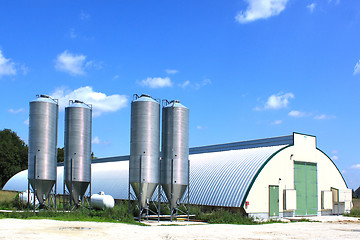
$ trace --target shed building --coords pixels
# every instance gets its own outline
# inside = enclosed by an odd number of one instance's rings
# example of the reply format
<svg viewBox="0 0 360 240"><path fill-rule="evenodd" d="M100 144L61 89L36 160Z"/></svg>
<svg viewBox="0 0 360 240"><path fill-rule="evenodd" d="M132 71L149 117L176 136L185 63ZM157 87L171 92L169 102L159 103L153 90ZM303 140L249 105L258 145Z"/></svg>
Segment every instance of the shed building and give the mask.
<svg viewBox="0 0 360 240"><path fill-rule="evenodd" d="M224 207L240 208L250 216L262 218L340 214L351 211L352 205L352 191L348 187L342 175L332 160L316 146L316 136L294 133L293 135L256 140L190 148L190 204ZM129 156L120 156L93 160L92 167L92 192L103 191L117 199L128 199ZM4 190L26 191L27 187L27 170L17 174L6 183ZM63 166L58 166L58 182L62 182ZM62 184L57 184L57 192L62 192Z"/></svg>

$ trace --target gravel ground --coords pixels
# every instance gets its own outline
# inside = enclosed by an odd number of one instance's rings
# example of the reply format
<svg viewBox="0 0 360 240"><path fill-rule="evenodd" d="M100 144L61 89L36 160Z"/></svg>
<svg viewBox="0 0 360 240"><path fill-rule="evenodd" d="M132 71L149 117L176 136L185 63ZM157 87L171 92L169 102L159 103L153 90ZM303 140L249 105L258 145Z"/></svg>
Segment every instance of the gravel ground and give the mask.
<svg viewBox="0 0 360 240"><path fill-rule="evenodd" d="M342 217L333 216L335 217L319 217L312 219L321 222L300 222L254 225L239 225L217 224L191 223L181 222L177 223L161 222L147 222L148 226L142 226L114 223L78 222L45 220L0 219L0 239L63 239L124 239L162 239L166 240L187 239L195 239L199 240L206 239L360 239L360 219L356 218Z"/></svg>

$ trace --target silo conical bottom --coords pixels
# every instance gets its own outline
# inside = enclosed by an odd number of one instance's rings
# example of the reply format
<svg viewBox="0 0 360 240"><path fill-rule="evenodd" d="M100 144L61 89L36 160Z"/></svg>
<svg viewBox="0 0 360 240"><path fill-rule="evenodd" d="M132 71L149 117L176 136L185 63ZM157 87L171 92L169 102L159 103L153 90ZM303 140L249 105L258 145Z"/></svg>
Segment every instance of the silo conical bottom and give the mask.
<svg viewBox="0 0 360 240"><path fill-rule="evenodd" d="M139 185L140 185L138 182L132 182L131 185L134 191L136 196L141 203L141 205L143 208L147 206L147 199L149 199L150 200L158 184L156 183L141 183L141 194L140 193L140 189Z"/></svg>
<svg viewBox="0 0 360 240"><path fill-rule="evenodd" d="M71 191L72 200L73 200L76 205L79 204L80 200L79 198L80 196L84 196L87 189L90 183L90 182L70 181L65 181L66 187L68 188L69 192Z"/></svg>
<svg viewBox="0 0 360 240"><path fill-rule="evenodd" d="M55 183L55 180L51 180L33 179L29 179L29 181L33 189L36 189L36 197L37 197L40 204L43 205L46 199L48 199L49 194Z"/></svg>
<svg viewBox="0 0 360 240"><path fill-rule="evenodd" d="M177 202L182 198L187 187L187 185L177 184L173 184L173 192L172 196L173 196L171 199L171 184L162 184L165 194L169 202L173 208L176 208L177 206Z"/></svg>

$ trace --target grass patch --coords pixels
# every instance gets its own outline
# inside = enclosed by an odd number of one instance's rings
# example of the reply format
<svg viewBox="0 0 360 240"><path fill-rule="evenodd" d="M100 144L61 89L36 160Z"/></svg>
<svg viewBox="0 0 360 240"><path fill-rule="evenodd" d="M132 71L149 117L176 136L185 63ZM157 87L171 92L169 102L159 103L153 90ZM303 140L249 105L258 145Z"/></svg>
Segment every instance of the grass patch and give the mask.
<svg viewBox="0 0 360 240"><path fill-rule="evenodd" d="M58 202L58 210L60 210L56 212L53 210L41 210L35 213L30 209L25 206L21 206L19 199L18 193L16 192L0 191L0 209L5 210L11 210L11 212L0 212L0 218L9 218L32 219L48 219L68 221L81 221L104 222L112 222L121 223L140 224L135 221L133 216L128 210L128 203L125 201L118 203L114 208L110 209L100 210L96 210L92 209L91 214L88 209L80 208L70 212L63 212L60 202ZM15 211L21 209L26 209L20 212Z"/></svg>
<svg viewBox="0 0 360 240"><path fill-rule="evenodd" d="M6 191L0 190L0 202L9 201L13 200L18 194L17 192L11 191Z"/></svg>
<svg viewBox="0 0 360 240"><path fill-rule="evenodd" d="M239 211L229 209L217 208L215 209L197 206L191 206L190 209L190 213L191 215L195 215L195 219L198 220L207 222L213 224L233 224L250 225L261 224L253 219L246 216L241 212Z"/></svg>
<svg viewBox="0 0 360 240"><path fill-rule="evenodd" d="M127 206L123 206L126 204L120 204L111 209L101 210L92 210L91 213L86 209L78 209L71 212L64 212L49 210L42 210L38 212L34 212L30 210L26 210L22 212L10 212L0 213L0 218L8 218L31 219L48 219L66 221L81 221L102 222L125 223L135 224L139 224L134 220L133 216L128 213Z"/></svg>
<svg viewBox="0 0 360 240"><path fill-rule="evenodd" d="M360 217L360 209L352 209L350 213L348 214L346 214L346 216L355 217Z"/></svg>
<svg viewBox="0 0 360 240"><path fill-rule="evenodd" d="M251 225L258 224L258 223L254 221L254 219L246 217L241 213L233 213L229 211L219 209L207 214L201 214L199 217L200 219L209 223L218 224L234 224Z"/></svg>
<svg viewBox="0 0 360 240"><path fill-rule="evenodd" d="M7 191L2 191L1 189L0 194L0 209L7 210L16 210L22 207L19 201L19 196L17 192Z"/></svg>

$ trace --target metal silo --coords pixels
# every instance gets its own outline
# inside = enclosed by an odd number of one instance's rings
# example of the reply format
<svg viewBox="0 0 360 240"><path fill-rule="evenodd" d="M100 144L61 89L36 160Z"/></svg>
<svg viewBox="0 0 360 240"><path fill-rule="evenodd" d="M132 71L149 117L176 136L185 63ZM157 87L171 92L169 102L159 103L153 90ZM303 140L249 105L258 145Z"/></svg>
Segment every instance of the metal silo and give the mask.
<svg viewBox="0 0 360 240"><path fill-rule="evenodd" d="M148 204L155 190L159 183L160 165L159 159L160 143L160 102L157 100L147 95L134 95L134 98L131 104L131 131L130 152L129 175L129 181L139 202L140 213L149 206Z"/></svg>
<svg viewBox="0 0 360 240"><path fill-rule="evenodd" d="M161 175L161 184L171 207L171 215L176 214L178 204L189 184L189 162L188 158L189 154L189 109L182 105L177 99L170 102L163 100L162 117L162 144Z"/></svg>
<svg viewBox="0 0 360 240"><path fill-rule="evenodd" d="M29 127L29 140L28 177L29 183L34 191L37 198L41 205L44 205L56 181L57 173L57 139L58 117L58 101L46 95L38 95L36 100L30 102Z"/></svg>
<svg viewBox="0 0 360 240"><path fill-rule="evenodd" d="M91 147L92 125L92 106L78 100L72 101L70 99L69 106L65 108L65 128L64 151L64 182L70 194L72 201L77 205L80 203L91 181Z"/></svg>

